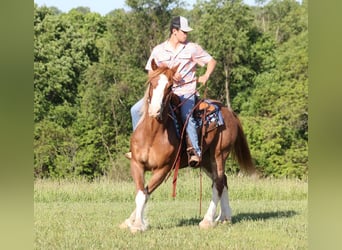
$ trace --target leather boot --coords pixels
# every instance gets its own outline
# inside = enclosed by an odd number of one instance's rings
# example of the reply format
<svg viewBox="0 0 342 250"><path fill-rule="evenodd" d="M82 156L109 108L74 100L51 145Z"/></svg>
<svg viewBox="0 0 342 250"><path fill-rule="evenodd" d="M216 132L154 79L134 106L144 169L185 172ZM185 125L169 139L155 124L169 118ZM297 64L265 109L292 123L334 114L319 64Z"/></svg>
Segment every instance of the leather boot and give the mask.
<svg viewBox="0 0 342 250"><path fill-rule="evenodd" d="M186 141L187 143L187 148L188 162L189 166L193 167L197 167L199 164L201 159L200 158L196 152L194 148L191 143L191 142L187 135Z"/></svg>
<svg viewBox="0 0 342 250"><path fill-rule="evenodd" d="M189 161L189 165L192 167L197 167L199 165L200 161L199 155L198 157L197 154L194 154L190 156Z"/></svg>

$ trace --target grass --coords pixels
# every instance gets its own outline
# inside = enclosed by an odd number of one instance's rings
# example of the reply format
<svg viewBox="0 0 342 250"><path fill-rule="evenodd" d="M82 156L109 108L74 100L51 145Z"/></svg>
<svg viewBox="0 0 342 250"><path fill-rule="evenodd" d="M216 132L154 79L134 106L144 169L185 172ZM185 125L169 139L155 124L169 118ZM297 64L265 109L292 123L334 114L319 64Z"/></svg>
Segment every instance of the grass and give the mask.
<svg viewBox="0 0 342 250"><path fill-rule="evenodd" d="M147 207L147 217L149 224L149 228L145 233L132 234L127 230L118 229L119 224L128 217L134 208L134 187L133 182L112 182L107 179L98 180L92 183L78 180L72 181L66 181L36 180L34 187L34 214L35 232L34 249L40 249L198 249L308 249L307 224L307 199L308 189L307 182L285 179L268 179L255 181L248 178L229 176L228 180L230 201L233 212L232 223L219 225L212 230L200 230L198 224L208 207L211 196L211 183L207 177L203 175L202 212L199 216L199 173L190 169L179 172L176 199L171 198L172 186L171 179L158 188L152 195Z"/></svg>

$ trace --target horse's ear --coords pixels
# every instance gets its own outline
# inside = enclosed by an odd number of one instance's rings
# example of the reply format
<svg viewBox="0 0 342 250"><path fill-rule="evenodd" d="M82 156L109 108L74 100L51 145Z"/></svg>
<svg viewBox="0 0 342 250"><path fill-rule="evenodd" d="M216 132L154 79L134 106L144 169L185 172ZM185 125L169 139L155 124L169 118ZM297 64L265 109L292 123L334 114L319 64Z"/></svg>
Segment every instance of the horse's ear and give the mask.
<svg viewBox="0 0 342 250"><path fill-rule="evenodd" d="M158 67L156 63L154 57L151 62L151 66L153 71L157 69Z"/></svg>

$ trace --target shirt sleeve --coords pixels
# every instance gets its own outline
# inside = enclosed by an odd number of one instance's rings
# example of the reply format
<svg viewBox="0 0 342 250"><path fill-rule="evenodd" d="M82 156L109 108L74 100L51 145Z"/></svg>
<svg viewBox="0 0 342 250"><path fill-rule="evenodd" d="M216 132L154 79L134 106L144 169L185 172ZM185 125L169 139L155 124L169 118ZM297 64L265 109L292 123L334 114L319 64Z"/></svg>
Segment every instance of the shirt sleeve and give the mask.
<svg viewBox="0 0 342 250"><path fill-rule="evenodd" d="M152 68L151 64L153 57L154 59L155 49L153 49L151 54L145 66L145 70L149 71L153 69Z"/></svg>
<svg viewBox="0 0 342 250"><path fill-rule="evenodd" d="M212 58L212 56L199 45L198 44L194 44L195 50L194 49L193 59L195 62L201 66L203 66L207 64Z"/></svg>

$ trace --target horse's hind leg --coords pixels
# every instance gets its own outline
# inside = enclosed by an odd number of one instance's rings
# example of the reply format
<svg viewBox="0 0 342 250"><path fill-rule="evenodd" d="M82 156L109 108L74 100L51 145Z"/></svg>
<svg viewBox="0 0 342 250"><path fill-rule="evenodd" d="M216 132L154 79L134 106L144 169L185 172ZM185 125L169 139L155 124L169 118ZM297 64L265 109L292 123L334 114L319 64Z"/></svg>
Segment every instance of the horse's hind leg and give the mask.
<svg viewBox="0 0 342 250"><path fill-rule="evenodd" d="M221 195L220 202L221 210L219 215L216 219L215 221L218 222L223 222L221 223L230 222L231 220L231 209L229 203L228 188L226 175L225 175L224 187Z"/></svg>
<svg viewBox="0 0 342 250"><path fill-rule="evenodd" d="M220 199L218 191L215 184L214 184L212 188L212 199L210 203L209 207L203 219L199 224L200 228L207 229L215 226L216 224L215 220L214 219L216 212L218 203Z"/></svg>
<svg viewBox="0 0 342 250"><path fill-rule="evenodd" d="M227 156L227 153L222 153L215 157L211 154L210 166L212 167L206 169L206 172L213 181L212 192L212 199L210 203L209 207L203 219L199 224L200 228L210 228L215 226L218 221L223 221L230 220L231 214L231 210L229 206L228 194L227 183L227 179L224 172L224 166L225 160ZM215 221L215 217L218 204L219 200L221 205L221 212L218 218Z"/></svg>

